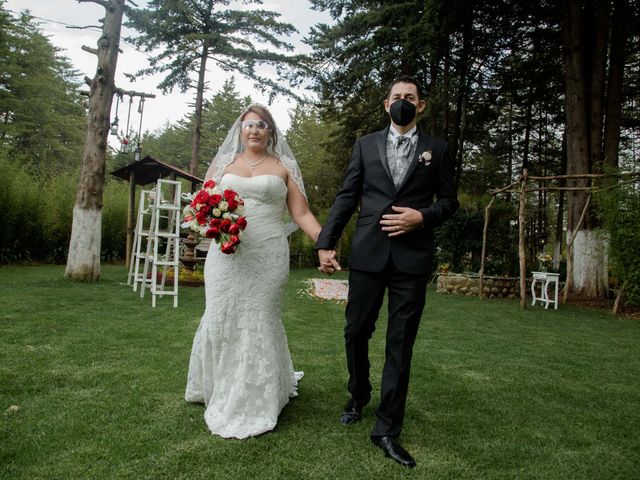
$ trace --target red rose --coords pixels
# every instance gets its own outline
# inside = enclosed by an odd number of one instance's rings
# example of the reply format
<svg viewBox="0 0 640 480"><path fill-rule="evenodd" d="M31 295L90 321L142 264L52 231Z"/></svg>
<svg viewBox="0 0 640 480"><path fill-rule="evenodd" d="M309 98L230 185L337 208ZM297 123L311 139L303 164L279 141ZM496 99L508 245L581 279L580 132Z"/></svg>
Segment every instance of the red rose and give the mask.
<svg viewBox="0 0 640 480"><path fill-rule="evenodd" d="M228 230L231 235L238 235L240 232L240 228L237 224L233 223L229 228L229 230Z"/></svg>
<svg viewBox="0 0 640 480"><path fill-rule="evenodd" d="M241 216L236 221L236 225L242 230L244 230L246 228L247 224L246 218Z"/></svg>
<svg viewBox="0 0 640 480"><path fill-rule="evenodd" d="M236 235L232 234L229 240L235 245L237 245L241 243L240 238Z"/></svg>
<svg viewBox="0 0 640 480"><path fill-rule="evenodd" d="M229 211L233 211L237 208L238 204L239 203L235 200L233 199L228 201L228 207Z"/></svg>
<svg viewBox="0 0 640 480"><path fill-rule="evenodd" d="M203 188L214 188L216 184L215 183L213 180L208 180L208 181L204 183Z"/></svg>
<svg viewBox="0 0 640 480"><path fill-rule="evenodd" d="M197 222L201 225L204 225L206 222L207 218L206 213L200 212L200 211L196 213L196 218Z"/></svg>
<svg viewBox="0 0 640 480"><path fill-rule="evenodd" d="M192 207L198 204L206 204L209 198L209 193L205 190L200 190L196 195L191 203Z"/></svg>
<svg viewBox="0 0 640 480"><path fill-rule="evenodd" d="M212 227L208 229L205 234L207 238L210 238L217 239L220 233L218 228L216 227Z"/></svg>
<svg viewBox="0 0 640 480"><path fill-rule="evenodd" d="M212 206L217 206L217 204L221 201L222 197L220 194L214 194L210 196L208 200L208 204Z"/></svg>
<svg viewBox="0 0 640 480"><path fill-rule="evenodd" d="M223 196L227 202L233 201L237 195L238 194L234 191L229 189L225 189L223 193Z"/></svg>
<svg viewBox="0 0 640 480"><path fill-rule="evenodd" d="M231 226L232 225L230 220L226 219L221 221L219 228L221 232L228 233Z"/></svg>
<svg viewBox="0 0 640 480"><path fill-rule="evenodd" d="M235 252L235 245L230 241L222 244L221 249L222 253L229 254L231 254Z"/></svg>
<svg viewBox="0 0 640 480"><path fill-rule="evenodd" d="M205 214L205 215L209 213L211 209L208 205L202 205L200 209L199 208L199 213Z"/></svg>
<svg viewBox="0 0 640 480"><path fill-rule="evenodd" d="M221 222L221 220L217 218L212 218L209 223L210 226L213 227L219 227Z"/></svg>

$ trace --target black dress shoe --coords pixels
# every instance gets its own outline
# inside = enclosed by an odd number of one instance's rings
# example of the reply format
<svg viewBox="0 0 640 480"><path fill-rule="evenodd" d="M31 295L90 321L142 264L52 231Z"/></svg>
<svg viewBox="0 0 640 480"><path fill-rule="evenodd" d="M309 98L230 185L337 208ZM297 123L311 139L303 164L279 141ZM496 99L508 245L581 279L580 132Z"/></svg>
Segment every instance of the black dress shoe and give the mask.
<svg viewBox="0 0 640 480"><path fill-rule="evenodd" d="M406 467L411 468L416 467L416 462L408 452L396 442L394 438L390 436L384 436L380 437L376 437L372 438L372 442L383 450L386 457L391 457L393 460Z"/></svg>
<svg viewBox="0 0 640 480"><path fill-rule="evenodd" d="M341 424L346 425L350 425L357 422L361 419L362 410L365 404L366 403L351 398L347 403L341 416L340 420Z"/></svg>

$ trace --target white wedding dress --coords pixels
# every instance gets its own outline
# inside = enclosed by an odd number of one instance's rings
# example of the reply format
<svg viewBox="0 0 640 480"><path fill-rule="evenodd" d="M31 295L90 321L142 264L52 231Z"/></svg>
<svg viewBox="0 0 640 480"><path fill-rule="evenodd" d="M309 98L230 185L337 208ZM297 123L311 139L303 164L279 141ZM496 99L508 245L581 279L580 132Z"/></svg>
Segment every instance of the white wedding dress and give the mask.
<svg viewBox="0 0 640 480"><path fill-rule="evenodd" d="M282 216L286 204L287 186L281 177L274 175L246 177L225 173L220 182L220 189L232 188L244 199L247 224L237 252L230 255L221 253L217 244L212 243L205 262L206 308L194 338L185 396L186 401L206 404L205 420L212 433L225 437L244 438L261 434L274 428L281 410L297 392L297 381L302 374L294 372L286 335L282 322L282 303L289 270L289 248Z"/></svg>

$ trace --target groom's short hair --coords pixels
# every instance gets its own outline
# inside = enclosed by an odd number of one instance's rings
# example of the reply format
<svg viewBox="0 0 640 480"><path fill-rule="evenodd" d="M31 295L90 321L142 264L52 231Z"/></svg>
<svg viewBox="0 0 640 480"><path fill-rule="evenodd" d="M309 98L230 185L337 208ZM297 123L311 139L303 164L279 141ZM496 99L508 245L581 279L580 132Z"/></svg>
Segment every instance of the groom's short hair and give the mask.
<svg viewBox="0 0 640 480"><path fill-rule="evenodd" d="M417 90L419 99L423 99L423 94L424 92L422 86L418 80L414 77L410 76L403 76L397 78L390 82L388 86L386 98L388 99L391 93L392 88L399 83L407 83L415 85Z"/></svg>

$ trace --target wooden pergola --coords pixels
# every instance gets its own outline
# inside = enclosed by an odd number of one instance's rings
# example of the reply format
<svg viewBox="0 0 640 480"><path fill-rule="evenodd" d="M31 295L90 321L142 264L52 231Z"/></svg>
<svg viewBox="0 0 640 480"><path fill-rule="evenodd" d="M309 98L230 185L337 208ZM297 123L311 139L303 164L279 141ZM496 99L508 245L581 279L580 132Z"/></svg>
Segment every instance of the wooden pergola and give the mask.
<svg viewBox="0 0 640 480"><path fill-rule="evenodd" d="M490 191L491 199L485 210L481 264L479 275L479 297L483 298L483 282L487 242L487 234L491 208L496 196L502 193L519 193L519 213L518 217L519 233L519 272L520 294L520 305L522 309L526 309L526 265L525 242L525 222L526 194L531 192L550 191L579 191L587 193L587 198L578 222L570 239L567 239L567 271L565 285L563 291L563 304L567 301L568 294L570 290L573 273L573 243L577 233L581 228L587 211L590 205L593 193L617 188L622 184L618 182L600 187L593 186L593 180L608 178L632 178L625 183L635 183L640 177L640 172L636 172L613 174L586 174L543 176L529 176L526 167L519 178L511 184L504 187ZM529 181L547 181L550 180L591 180L592 186L541 186L533 188L527 186ZM616 311L620 300L621 291L619 290L614 307L614 312Z"/></svg>
<svg viewBox="0 0 640 480"><path fill-rule="evenodd" d="M156 182L161 178L168 178L172 180L176 180L176 178L182 178L191 182L191 191L195 190L197 185L203 182L203 179L195 176L177 167L150 156L147 156L140 160L111 172L111 175L129 181L130 185L127 218L126 259L126 265L129 265L135 225L135 195L136 185L145 185Z"/></svg>

